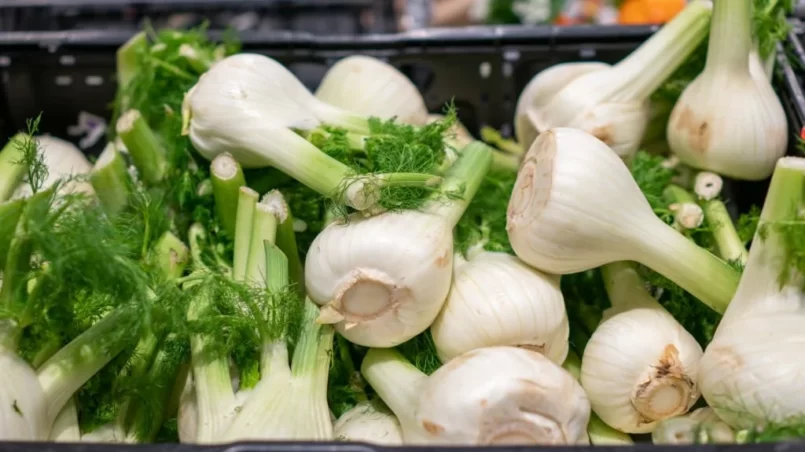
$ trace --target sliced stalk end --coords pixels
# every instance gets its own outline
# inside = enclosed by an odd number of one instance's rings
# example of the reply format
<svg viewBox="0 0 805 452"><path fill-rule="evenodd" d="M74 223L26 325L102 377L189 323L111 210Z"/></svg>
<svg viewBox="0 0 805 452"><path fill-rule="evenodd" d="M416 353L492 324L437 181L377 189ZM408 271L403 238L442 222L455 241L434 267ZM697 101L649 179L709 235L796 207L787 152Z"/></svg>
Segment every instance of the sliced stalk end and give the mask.
<svg viewBox="0 0 805 452"><path fill-rule="evenodd" d="M723 188L723 179L717 174L706 171L702 171L697 174L694 183L694 191L699 198L705 200L712 200L716 198L720 195Z"/></svg>
<svg viewBox="0 0 805 452"><path fill-rule="evenodd" d="M120 117L116 125L116 131L128 150L143 180L149 183L158 183L163 179L167 171L167 154L160 140L144 119L138 110L129 110Z"/></svg>
<svg viewBox="0 0 805 452"><path fill-rule="evenodd" d="M664 195L671 203L669 208L674 214L676 228L681 231L695 229L702 225L704 218L704 214L702 208L697 204L693 195L682 187L672 184L667 187L664 191Z"/></svg>
<svg viewBox="0 0 805 452"><path fill-rule="evenodd" d="M236 233L237 212L240 188L246 185L245 178L241 167L231 154L227 153L217 155L212 161L210 167L211 181L215 203L216 215L228 237L234 237Z"/></svg>

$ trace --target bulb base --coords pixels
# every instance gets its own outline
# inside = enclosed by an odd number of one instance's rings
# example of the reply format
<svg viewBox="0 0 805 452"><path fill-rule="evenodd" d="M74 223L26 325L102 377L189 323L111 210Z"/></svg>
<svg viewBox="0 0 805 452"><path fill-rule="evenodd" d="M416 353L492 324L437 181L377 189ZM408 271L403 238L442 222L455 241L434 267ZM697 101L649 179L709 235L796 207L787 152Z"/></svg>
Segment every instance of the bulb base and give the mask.
<svg viewBox="0 0 805 452"><path fill-rule="evenodd" d="M345 329L351 329L361 323L377 319L385 315L410 299L412 294L408 288L398 286L388 274L374 269L359 268L352 271L345 279L337 291L333 301L323 307L318 319L318 323L332 324L342 322L346 323Z"/></svg>
<svg viewBox="0 0 805 452"><path fill-rule="evenodd" d="M647 378L637 385L631 397L632 404L645 423L655 422L685 413L698 397L695 383L686 373L682 365L677 348L672 344L667 344L662 356L657 364L653 366Z"/></svg>
<svg viewBox="0 0 805 452"><path fill-rule="evenodd" d="M511 232L519 227L526 227L538 218L549 201L553 179L554 161L556 150L556 139L554 131L550 130L539 135L529 150L521 167L511 195L507 216L507 230Z"/></svg>

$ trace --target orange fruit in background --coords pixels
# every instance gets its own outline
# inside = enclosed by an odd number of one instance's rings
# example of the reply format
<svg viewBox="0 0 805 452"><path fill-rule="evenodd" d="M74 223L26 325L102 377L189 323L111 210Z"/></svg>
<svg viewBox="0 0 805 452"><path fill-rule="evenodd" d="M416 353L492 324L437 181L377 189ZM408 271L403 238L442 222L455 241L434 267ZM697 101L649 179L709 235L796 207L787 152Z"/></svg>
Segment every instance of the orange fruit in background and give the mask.
<svg viewBox="0 0 805 452"><path fill-rule="evenodd" d="M669 21L686 6L686 0L625 0L619 9L618 23L628 25L651 24L661 24Z"/></svg>

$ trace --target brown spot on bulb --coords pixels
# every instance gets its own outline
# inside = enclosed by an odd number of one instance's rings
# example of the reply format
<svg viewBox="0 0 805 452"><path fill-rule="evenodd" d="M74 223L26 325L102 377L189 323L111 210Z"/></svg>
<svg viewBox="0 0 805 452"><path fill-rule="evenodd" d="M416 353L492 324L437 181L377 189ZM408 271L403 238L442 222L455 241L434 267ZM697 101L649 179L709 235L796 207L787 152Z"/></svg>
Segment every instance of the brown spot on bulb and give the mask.
<svg viewBox="0 0 805 452"><path fill-rule="evenodd" d="M671 374L673 369L678 369L682 366L679 360L679 352L674 344L667 344L663 351L658 364L656 367L656 376L663 376Z"/></svg>
<svg viewBox="0 0 805 452"><path fill-rule="evenodd" d="M712 133L712 128L708 118L698 118L692 110L686 106L678 113L677 117L672 119L677 129L687 135L688 143L689 148L693 151L702 154L706 153L710 144Z"/></svg>
<svg viewBox="0 0 805 452"><path fill-rule="evenodd" d="M444 268L450 261L450 250L445 250L442 254L437 257L435 261L435 265L439 268Z"/></svg>
<svg viewBox="0 0 805 452"><path fill-rule="evenodd" d="M440 435L445 431L444 427L428 420L423 420L422 423L423 428L428 432L433 435Z"/></svg>
<svg viewBox="0 0 805 452"><path fill-rule="evenodd" d="M614 143L612 128L612 124L607 124L609 125L599 126L592 129L591 134L609 146L610 146Z"/></svg>

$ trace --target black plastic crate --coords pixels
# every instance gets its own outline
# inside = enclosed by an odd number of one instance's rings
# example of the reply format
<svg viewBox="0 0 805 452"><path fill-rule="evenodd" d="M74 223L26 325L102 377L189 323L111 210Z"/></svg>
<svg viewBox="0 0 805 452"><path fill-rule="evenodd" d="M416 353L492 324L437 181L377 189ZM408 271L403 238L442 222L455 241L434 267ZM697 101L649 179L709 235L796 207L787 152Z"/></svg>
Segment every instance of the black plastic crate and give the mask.
<svg viewBox="0 0 805 452"><path fill-rule="evenodd" d="M0 31L55 31L78 30L138 30L146 18L157 28L166 27L176 28L195 26L207 20L212 29L261 30L297 30L325 34L362 34L372 32L391 32L394 27L393 6L391 0L2 0L0 4Z"/></svg>
<svg viewBox="0 0 805 452"><path fill-rule="evenodd" d="M436 112L453 99L463 123L472 130L488 125L502 130L504 136L513 134L512 123L518 95L533 75L543 69L561 62L585 60L617 61L633 50L654 31L655 27L518 27L512 26L433 30L403 34L379 34L356 37L328 36L289 32L241 33L244 51L261 53L273 57L287 66L311 89L315 89L329 66L341 58L357 52L386 60L408 75L420 89L430 110ZM5 135L24 127L25 120L44 110L43 131L68 138L81 115L107 119L116 88L115 73L115 50L132 35L128 30L97 31L0 33L0 109ZM78 144L82 137L73 135L73 140Z"/></svg>

